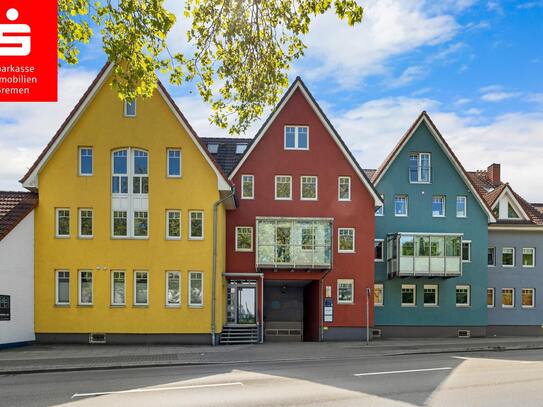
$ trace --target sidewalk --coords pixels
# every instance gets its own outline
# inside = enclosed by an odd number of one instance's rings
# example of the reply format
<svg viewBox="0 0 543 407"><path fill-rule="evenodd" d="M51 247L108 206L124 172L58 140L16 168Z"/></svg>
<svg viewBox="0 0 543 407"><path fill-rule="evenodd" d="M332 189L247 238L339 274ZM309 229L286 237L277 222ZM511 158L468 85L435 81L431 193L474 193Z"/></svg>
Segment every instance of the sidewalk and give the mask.
<svg viewBox="0 0 543 407"><path fill-rule="evenodd" d="M415 354L538 349L543 349L543 337L502 337L500 338L479 338L461 339L455 338L399 339L376 340L367 345L361 342L283 343L268 343L256 345L204 346L116 345L32 345L24 347L0 350L0 374L13 374L46 372L144 367L218 364L307 360L380 357Z"/></svg>

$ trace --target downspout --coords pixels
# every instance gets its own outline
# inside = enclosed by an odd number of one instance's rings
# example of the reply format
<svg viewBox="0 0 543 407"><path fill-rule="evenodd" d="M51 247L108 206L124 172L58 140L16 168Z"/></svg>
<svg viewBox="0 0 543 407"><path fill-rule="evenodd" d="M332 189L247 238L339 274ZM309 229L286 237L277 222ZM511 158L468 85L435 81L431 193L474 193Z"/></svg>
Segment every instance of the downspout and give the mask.
<svg viewBox="0 0 543 407"><path fill-rule="evenodd" d="M235 187L233 187L230 194L223 198L215 202L213 206L213 249L212 280L212 307L211 324L211 328L212 346L216 345L215 337L216 335L216 284L217 264L216 266L217 258L217 214L218 206L235 195Z"/></svg>

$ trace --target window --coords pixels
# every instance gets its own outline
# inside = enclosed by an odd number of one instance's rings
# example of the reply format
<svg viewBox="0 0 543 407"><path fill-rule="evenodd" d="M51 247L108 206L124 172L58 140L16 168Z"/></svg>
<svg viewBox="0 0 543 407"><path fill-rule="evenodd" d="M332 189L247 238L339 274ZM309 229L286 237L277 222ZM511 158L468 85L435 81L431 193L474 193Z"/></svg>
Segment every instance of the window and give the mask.
<svg viewBox="0 0 543 407"><path fill-rule="evenodd" d="M351 178L347 176L342 176L338 178L338 200L341 201L350 201L351 199Z"/></svg>
<svg viewBox="0 0 543 407"><path fill-rule="evenodd" d="M242 185L241 198L244 199L254 199L254 176L252 175L242 175Z"/></svg>
<svg viewBox="0 0 543 407"><path fill-rule="evenodd" d="M124 116L127 117L136 117L136 100L125 100L124 103Z"/></svg>
<svg viewBox="0 0 543 407"><path fill-rule="evenodd" d="M400 217L408 216L408 196L406 195L397 195L394 200L394 204L395 216Z"/></svg>
<svg viewBox="0 0 543 407"><path fill-rule="evenodd" d="M166 239L171 240L179 240L181 237L181 211L177 210L166 210L166 223L167 221L166 230Z"/></svg>
<svg viewBox="0 0 543 407"><path fill-rule="evenodd" d="M294 149L295 150L309 150L309 142L308 127L300 126L285 126L284 144L284 148L288 150Z"/></svg>
<svg viewBox="0 0 543 407"><path fill-rule="evenodd" d="M56 208L56 237L65 238L70 236L70 210L66 208Z"/></svg>
<svg viewBox="0 0 543 407"><path fill-rule="evenodd" d="M467 215L467 197L465 196L457 196L456 199L456 217L459 218L465 218Z"/></svg>
<svg viewBox="0 0 543 407"><path fill-rule="evenodd" d="M113 214L113 236L118 237L122 237L127 236L127 212L125 211L114 211Z"/></svg>
<svg viewBox="0 0 543 407"><path fill-rule="evenodd" d="M496 256L495 258L496 248L494 247L489 247L488 250L487 260L488 266L492 266L492 267L496 265Z"/></svg>
<svg viewBox="0 0 543 407"><path fill-rule="evenodd" d="M505 267L514 267L515 265L515 249L513 248L502 248L502 266Z"/></svg>
<svg viewBox="0 0 543 407"><path fill-rule="evenodd" d="M292 176L275 176L275 200L288 200L292 199Z"/></svg>
<svg viewBox="0 0 543 407"><path fill-rule="evenodd" d="M470 306L470 286L466 285L460 285L456 286L456 306L459 307L466 307Z"/></svg>
<svg viewBox="0 0 543 407"><path fill-rule="evenodd" d="M93 210L87 208L85 209L79 209L79 238L93 238Z"/></svg>
<svg viewBox="0 0 543 407"><path fill-rule="evenodd" d="M203 240L204 236L204 211L189 211L189 239L196 240Z"/></svg>
<svg viewBox="0 0 543 407"><path fill-rule="evenodd" d="M384 304L384 288L383 284L375 284L374 287L374 306L383 306Z"/></svg>
<svg viewBox="0 0 543 407"><path fill-rule="evenodd" d="M245 151L247 147L247 144L245 143L240 143L236 144L236 154L243 154Z"/></svg>
<svg viewBox="0 0 543 407"><path fill-rule="evenodd" d="M144 151L140 150L133 150L133 194L148 194L148 153Z"/></svg>
<svg viewBox="0 0 543 407"><path fill-rule="evenodd" d="M501 292L502 294L502 308L513 308L514 306L514 289L512 288L502 288Z"/></svg>
<svg viewBox="0 0 543 407"><path fill-rule="evenodd" d="M424 306L438 306L438 285L424 285L423 288L423 296Z"/></svg>
<svg viewBox="0 0 543 407"><path fill-rule="evenodd" d="M240 226L242 227L236 227L235 231L236 235L236 248L235 246L236 251L245 252L249 252L253 251L253 227Z"/></svg>
<svg viewBox="0 0 543 407"><path fill-rule="evenodd" d="M523 288L522 291L522 296L521 300L522 302L521 304L522 308L534 308L535 306L535 289L533 288Z"/></svg>
<svg viewBox="0 0 543 407"><path fill-rule="evenodd" d="M471 262L471 241L462 240L462 262Z"/></svg>
<svg viewBox="0 0 543 407"><path fill-rule="evenodd" d="M432 217L445 217L445 197L443 196L433 196L432 199Z"/></svg>
<svg viewBox="0 0 543 407"><path fill-rule="evenodd" d="M494 288L487 288L487 308L494 308L495 304L495 292Z"/></svg>
<svg viewBox="0 0 543 407"><path fill-rule="evenodd" d="M148 211L134 211L134 224L133 237L148 237Z"/></svg>
<svg viewBox="0 0 543 407"><path fill-rule="evenodd" d="M338 304L354 304L354 280L348 279L337 279L337 300Z"/></svg>
<svg viewBox="0 0 543 407"><path fill-rule="evenodd" d="M177 177L181 177L181 149L167 149L167 176L173 178Z"/></svg>
<svg viewBox="0 0 543 407"><path fill-rule="evenodd" d="M148 272L144 271L136 271L134 274L134 305L148 305L148 284L149 286L148 277Z"/></svg>
<svg viewBox="0 0 543 407"><path fill-rule="evenodd" d="M55 301L56 305L69 305L70 301L70 271L56 271L56 297Z"/></svg>
<svg viewBox="0 0 543 407"><path fill-rule="evenodd" d="M431 179L431 153L411 153L409 159L409 179L410 183L430 183Z"/></svg>
<svg viewBox="0 0 543 407"><path fill-rule="evenodd" d="M510 203L508 203L508 218L511 219L518 219L519 217L519 216Z"/></svg>
<svg viewBox="0 0 543 407"><path fill-rule="evenodd" d="M414 285L402 285L401 288L401 305L404 306L415 306L416 304L416 286Z"/></svg>
<svg viewBox="0 0 543 407"><path fill-rule="evenodd" d="M0 295L0 321L9 321L11 318L11 309L10 296L8 295Z"/></svg>
<svg viewBox="0 0 543 407"><path fill-rule="evenodd" d="M524 267L531 268L535 267L535 248L523 248L522 262L522 266Z"/></svg>
<svg viewBox="0 0 543 407"><path fill-rule="evenodd" d="M117 194L128 194L128 150L120 150L113 153L113 163L112 186L112 193Z"/></svg>
<svg viewBox="0 0 543 407"><path fill-rule="evenodd" d="M377 207L375 211L375 216L383 216L384 214L384 205L385 199L383 194L381 194L381 198L383 202L383 204L378 206Z"/></svg>
<svg viewBox="0 0 543 407"><path fill-rule="evenodd" d="M374 242L374 253L375 261L382 262L384 259L384 249L383 247L384 243L383 239L376 239Z"/></svg>
<svg viewBox="0 0 543 407"><path fill-rule="evenodd" d="M301 193L300 191L301 196L301 200L318 200L318 180L316 176L302 176L301 179Z"/></svg>
<svg viewBox="0 0 543 407"><path fill-rule="evenodd" d="M219 144L217 143L208 143L207 146L209 153L213 154L217 154L219 149Z"/></svg>
<svg viewBox="0 0 543 407"><path fill-rule="evenodd" d="M338 252L343 253L351 253L355 251L355 228L338 228Z"/></svg>
<svg viewBox="0 0 543 407"><path fill-rule="evenodd" d="M303 226L301 230L302 243L301 248L304 251L313 251L315 247L315 230L313 226L309 226Z"/></svg>
<svg viewBox="0 0 543 407"><path fill-rule="evenodd" d="M117 306L126 305L126 276L124 271L112 271L111 276L112 281L111 282L111 304Z"/></svg>
<svg viewBox="0 0 543 407"><path fill-rule="evenodd" d="M79 176L89 176L93 175L93 151L92 147L79 147Z"/></svg>
<svg viewBox="0 0 543 407"><path fill-rule="evenodd" d="M92 305L93 301L93 275L91 271L79 271L79 305Z"/></svg>
<svg viewBox="0 0 543 407"><path fill-rule="evenodd" d="M176 271L167 271L166 274L166 305L170 307L179 307L181 298L180 283L180 272Z"/></svg>
<svg viewBox="0 0 543 407"><path fill-rule="evenodd" d="M199 307L203 306L203 272L189 272L189 306Z"/></svg>

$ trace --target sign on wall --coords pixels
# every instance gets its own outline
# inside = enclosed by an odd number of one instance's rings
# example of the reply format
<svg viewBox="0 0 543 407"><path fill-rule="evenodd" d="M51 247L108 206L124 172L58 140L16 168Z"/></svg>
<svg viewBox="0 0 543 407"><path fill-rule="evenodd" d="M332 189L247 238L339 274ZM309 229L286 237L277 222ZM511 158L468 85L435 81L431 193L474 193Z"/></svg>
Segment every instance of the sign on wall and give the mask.
<svg viewBox="0 0 543 407"><path fill-rule="evenodd" d="M332 298L328 298L324 299L324 322L333 322L333 302Z"/></svg>
<svg viewBox="0 0 543 407"><path fill-rule="evenodd" d="M8 295L0 295L0 321L9 321L11 316L10 301L10 296Z"/></svg>

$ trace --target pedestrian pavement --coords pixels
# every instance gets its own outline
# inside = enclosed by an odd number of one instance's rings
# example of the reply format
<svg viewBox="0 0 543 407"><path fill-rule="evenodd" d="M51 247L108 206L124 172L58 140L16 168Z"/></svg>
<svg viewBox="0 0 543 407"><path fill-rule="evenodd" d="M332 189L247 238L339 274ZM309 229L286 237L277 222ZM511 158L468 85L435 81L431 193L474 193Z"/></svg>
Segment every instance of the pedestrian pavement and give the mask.
<svg viewBox="0 0 543 407"><path fill-rule="evenodd" d="M166 366L226 364L334 359L368 358L415 354L518 350L529 349L543 349L543 337L495 337L491 338L461 338L383 339L375 340L367 344L363 342L335 342L269 343L250 345L192 346L152 345L108 345L104 344L86 345L75 345L63 344L55 345L35 344L22 347L0 350L0 374L14 374L48 372Z"/></svg>

